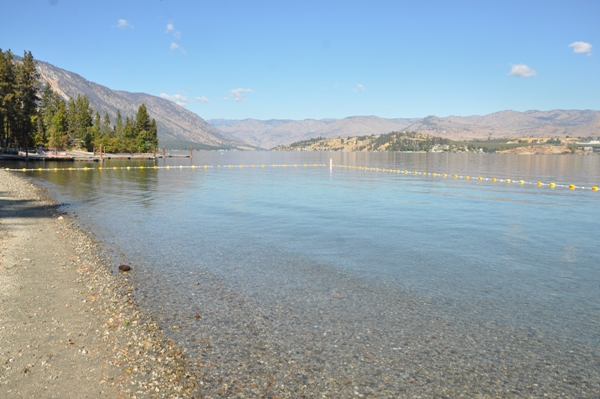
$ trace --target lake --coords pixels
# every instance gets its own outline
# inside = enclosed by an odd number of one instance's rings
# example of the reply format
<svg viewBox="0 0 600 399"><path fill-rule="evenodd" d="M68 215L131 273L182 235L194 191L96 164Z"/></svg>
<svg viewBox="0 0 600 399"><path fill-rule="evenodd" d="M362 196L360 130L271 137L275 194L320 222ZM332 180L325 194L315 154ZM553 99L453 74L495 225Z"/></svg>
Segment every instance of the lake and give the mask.
<svg viewBox="0 0 600 399"><path fill-rule="evenodd" d="M238 397L244 390L271 397L467 397L484 396L535 397L562 395L570 397L594 397L600 389L600 193L588 188L600 184L600 156L302 152L194 152L193 158L168 158L155 161L106 161L101 171L97 163L86 164L91 170L27 172L50 190L66 211L77 215L80 225L108 248L115 266L124 261L132 264L137 298L160 322L168 334L187 349L203 382L202 394L208 397ZM576 184L577 190L535 185L538 181L563 185Z"/></svg>

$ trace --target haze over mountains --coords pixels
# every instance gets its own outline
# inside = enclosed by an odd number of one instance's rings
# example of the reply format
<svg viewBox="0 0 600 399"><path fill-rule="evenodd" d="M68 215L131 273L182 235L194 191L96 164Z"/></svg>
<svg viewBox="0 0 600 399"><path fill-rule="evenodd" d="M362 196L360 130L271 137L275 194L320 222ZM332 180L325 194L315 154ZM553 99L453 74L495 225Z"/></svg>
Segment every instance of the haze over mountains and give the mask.
<svg viewBox="0 0 600 399"><path fill-rule="evenodd" d="M184 143L195 143L216 148L246 148L250 146L267 149L321 136L326 138L384 134L394 131L411 131L458 140L524 137L600 137L600 111L591 110L511 111L502 111L482 116L452 116L444 117L430 116L423 118L398 118L388 119L375 116L353 116L342 119L268 120L245 119L241 120L214 119L206 121L196 114L168 100L148 94L112 90L104 86L88 81L76 73L70 72L41 61L37 61L42 79L64 98L75 98L80 94L88 97L93 108L101 114L108 113L113 123L118 109L123 116L134 116L139 106L144 102L152 118L156 119L161 144L177 142Z"/></svg>

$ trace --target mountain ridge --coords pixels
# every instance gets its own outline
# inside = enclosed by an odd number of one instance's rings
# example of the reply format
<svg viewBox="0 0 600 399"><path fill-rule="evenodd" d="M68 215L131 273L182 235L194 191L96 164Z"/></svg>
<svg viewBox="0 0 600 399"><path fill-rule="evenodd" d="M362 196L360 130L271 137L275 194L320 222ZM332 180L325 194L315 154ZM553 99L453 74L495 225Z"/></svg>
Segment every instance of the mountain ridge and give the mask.
<svg viewBox="0 0 600 399"><path fill-rule="evenodd" d="M320 120L311 119L297 120L276 120L262 121L254 119L234 120L206 120L210 124L216 123L223 132L258 147L269 148L318 137L329 138L385 134L394 131L409 131L456 140L466 140L496 138L509 138L526 136L555 138L600 136L600 111L592 110L564 110L556 109L547 111L531 110L522 112L511 110L505 110L485 115L457 116L438 117L433 115L423 118L382 118L375 116L354 116L341 119L327 119L327 124Z"/></svg>
<svg viewBox="0 0 600 399"><path fill-rule="evenodd" d="M177 141L202 144L206 146L220 148L234 148L246 146L243 142L229 135L225 134L217 128L208 124L198 115L168 100L145 93L135 93L118 90L113 90L105 86L89 81L76 73L65 70L43 61L37 60L37 68L43 82L48 84L65 100L82 95L87 96L93 109L103 115L107 112L114 124L117 109L121 112L123 118L135 116L140 105L144 103L151 117L156 119L160 141Z"/></svg>

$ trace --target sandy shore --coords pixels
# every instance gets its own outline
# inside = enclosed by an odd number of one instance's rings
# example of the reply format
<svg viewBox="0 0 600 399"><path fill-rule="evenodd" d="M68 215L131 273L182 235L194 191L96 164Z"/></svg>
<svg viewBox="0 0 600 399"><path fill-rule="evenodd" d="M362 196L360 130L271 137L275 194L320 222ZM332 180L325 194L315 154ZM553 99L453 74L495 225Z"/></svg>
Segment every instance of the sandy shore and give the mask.
<svg viewBox="0 0 600 399"><path fill-rule="evenodd" d="M15 174L0 169L0 398L189 398L195 385L194 377L186 373L186 357L174 343L168 341L154 321L142 313L134 301L128 273L120 273L101 256L101 246L76 228L73 220L57 211L56 205L45 195L44 190Z"/></svg>

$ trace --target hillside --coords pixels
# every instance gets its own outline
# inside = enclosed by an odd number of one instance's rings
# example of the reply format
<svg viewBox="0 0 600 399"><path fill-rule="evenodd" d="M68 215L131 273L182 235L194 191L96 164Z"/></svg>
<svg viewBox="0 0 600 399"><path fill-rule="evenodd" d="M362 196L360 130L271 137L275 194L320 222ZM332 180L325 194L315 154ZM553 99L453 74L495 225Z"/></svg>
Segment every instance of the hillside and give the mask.
<svg viewBox="0 0 600 399"><path fill-rule="evenodd" d="M85 95L89 98L91 106L102 115L108 112L114 124L115 114L119 109L123 117L135 115L140 104L145 104L151 117L156 119L160 142L177 142L196 143L208 146L222 148L236 148L245 146L242 141L222 132L217 128L210 125L197 115L172 102L159 97L143 93L134 93L112 90L104 86L88 81L79 75L59 68L45 62L37 61L40 74L43 81L47 83L66 100L70 98L75 98L79 95Z"/></svg>
<svg viewBox="0 0 600 399"><path fill-rule="evenodd" d="M483 116L471 116L465 117L451 116L443 118L434 116L429 116L410 126L409 130L427 134L445 137L456 140L465 140L495 138L524 137L540 137L555 138L600 136L600 111L586 110L562 110L540 111L533 110L522 112L507 110Z"/></svg>
<svg viewBox="0 0 600 399"><path fill-rule="evenodd" d="M455 140L493 139L519 137L559 138L572 137L600 137L600 111L586 110L572 110L532 111L520 112L508 110L482 116L453 116L443 117L429 116L425 118L397 119L388 119L371 116L356 116L343 119L307 120L296 121L290 120L276 120L262 121L253 119L239 120L207 120L211 125L216 126L225 133L253 145L264 148L270 148L316 137L333 138L383 134L395 131L408 131Z"/></svg>
<svg viewBox="0 0 600 399"><path fill-rule="evenodd" d="M355 116L342 119L325 119L319 120L309 119L297 121L291 120L270 120L264 121L253 119L247 119L239 121L218 119L206 121L210 124L217 127L224 132L249 144L268 149L278 146L319 136L328 137L342 137L362 135L380 134L404 130L418 119L387 119L374 116Z"/></svg>

